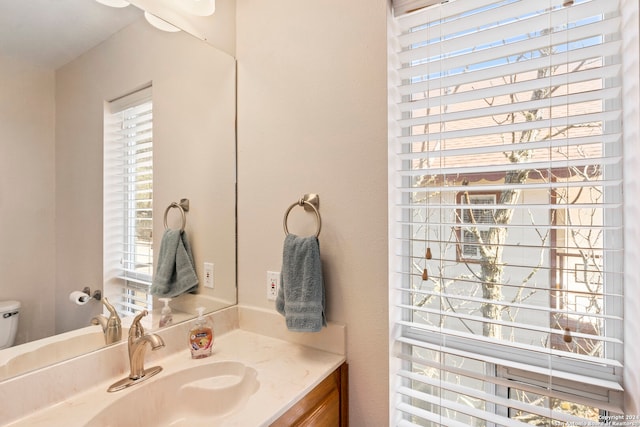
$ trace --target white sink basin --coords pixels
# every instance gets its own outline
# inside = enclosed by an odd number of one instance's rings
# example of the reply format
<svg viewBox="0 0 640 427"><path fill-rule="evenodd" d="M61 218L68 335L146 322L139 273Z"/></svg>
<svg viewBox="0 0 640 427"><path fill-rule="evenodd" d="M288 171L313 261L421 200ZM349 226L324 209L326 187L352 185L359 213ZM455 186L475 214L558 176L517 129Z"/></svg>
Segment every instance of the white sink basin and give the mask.
<svg viewBox="0 0 640 427"><path fill-rule="evenodd" d="M223 418L242 408L251 395L259 389L256 370L239 362L231 361L222 361L209 363L177 371L168 375L161 372L154 377L121 391L109 395L119 397L102 410L86 424L86 427L159 426L212 426L211 421Z"/></svg>

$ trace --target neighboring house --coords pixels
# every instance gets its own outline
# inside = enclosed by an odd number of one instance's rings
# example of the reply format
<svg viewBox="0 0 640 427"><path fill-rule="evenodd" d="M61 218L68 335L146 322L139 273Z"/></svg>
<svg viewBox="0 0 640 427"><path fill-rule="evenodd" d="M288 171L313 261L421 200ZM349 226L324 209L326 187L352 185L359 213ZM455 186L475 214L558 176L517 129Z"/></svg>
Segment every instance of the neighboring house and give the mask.
<svg viewBox="0 0 640 427"><path fill-rule="evenodd" d="M538 326L540 329L501 327L502 336L524 344L595 355L602 352L601 342L596 338L603 326L599 316L603 309L602 266L603 243L601 233L590 233L591 228L603 225L602 208L597 206L602 200L603 167L599 162L605 145L598 138L602 133L602 121L572 124L565 108L554 108L556 101L570 94L585 97L585 101L572 106L571 115L600 114L603 108L599 101L590 101L586 95L602 87L600 78L573 85L559 84L541 94L530 90L519 93L507 93L484 99L450 104L438 111L424 109L413 117L445 115L452 118L443 125L434 120L433 124L416 126L416 133L432 136L432 141L415 146L417 150L431 152L427 160L414 161L415 169L425 172L415 178L415 186L424 188L426 192L416 193L414 204L424 203L424 211L416 211L416 221L424 219L424 227L416 228L414 252L419 255L427 242L439 263L430 263L428 275L433 284L420 284L417 288L434 286L438 290L447 289L450 317L446 319L426 313L417 313L428 323L481 334L483 325L464 317L482 309L482 289L473 283L479 273L483 247L498 247L486 242L490 229L496 227L495 214L497 209L513 207L512 218L503 225L507 230L499 261L503 279L501 317L506 321ZM511 76L511 82L495 79L442 91L426 91L425 95L464 99L466 93L499 88L509 83L530 81L539 78L538 70ZM506 174L511 170L526 171L522 188L512 206L501 200ZM500 126L511 129L529 121L547 121L557 124L534 132L516 131L499 132ZM582 72L602 66L599 60L575 64L571 72ZM442 304L439 298L419 295L415 299L425 307ZM457 111L478 110L477 118L455 121ZM489 115L482 109L489 106L522 111ZM594 144L573 146L572 140L595 136ZM565 159L567 167L550 166L550 160ZM563 340L567 326L576 339L569 343ZM417 260L414 267L421 273L426 262ZM455 175L440 175L438 170L458 171ZM583 181L594 181L593 186L573 186ZM552 70L555 75L567 73L565 68ZM584 232L575 232L578 223L584 225ZM438 235L425 231L435 225ZM457 136L450 139L441 139L444 134ZM494 148L502 144L505 151L498 151ZM541 102L547 106L530 107ZM441 211L433 206L446 206Z"/></svg>

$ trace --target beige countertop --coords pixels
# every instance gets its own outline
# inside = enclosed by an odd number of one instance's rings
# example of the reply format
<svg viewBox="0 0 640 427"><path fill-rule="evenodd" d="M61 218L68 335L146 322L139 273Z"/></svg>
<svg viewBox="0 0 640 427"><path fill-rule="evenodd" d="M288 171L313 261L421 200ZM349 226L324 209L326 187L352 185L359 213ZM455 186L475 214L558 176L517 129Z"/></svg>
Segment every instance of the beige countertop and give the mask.
<svg viewBox="0 0 640 427"><path fill-rule="evenodd" d="M123 377L121 362L118 372L113 371L94 385L80 389L51 405L40 408L6 425L14 427L20 426L39 427L66 427L83 426L98 413L117 399L125 398L128 393L180 370L198 365L223 361L237 361L256 370L259 386L242 407L221 419L206 425L247 427L252 426L268 426L317 385L345 361L346 356L237 328L218 336L215 341L215 350L210 358L192 360L184 337L184 349L175 351L168 350L163 358L163 349L153 352L147 351L145 366L161 365L164 371L142 383L121 391L110 393L106 391L109 385ZM43 390L37 390L35 394L52 393L56 383L64 382L66 378L55 378L54 384L42 384ZM29 390L19 390L24 399L29 399ZM76 372L77 375L91 376L91 372Z"/></svg>

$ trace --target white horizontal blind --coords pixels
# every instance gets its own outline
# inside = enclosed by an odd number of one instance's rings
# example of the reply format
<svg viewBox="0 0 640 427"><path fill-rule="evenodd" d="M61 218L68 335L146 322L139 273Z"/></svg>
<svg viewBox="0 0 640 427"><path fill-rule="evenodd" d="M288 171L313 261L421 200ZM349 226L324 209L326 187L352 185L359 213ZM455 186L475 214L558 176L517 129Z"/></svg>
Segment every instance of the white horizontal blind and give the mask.
<svg viewBox="0 0 640 427"><path fill-rule="evenodd" d="M104 205L105 277L107 295L116 295L114 302L119 312L124 315L135 313L143 309L151 309L152 298L149 292L153 270L152 206L153 170L153 122L151 88L147 88L109 103L105 115Z"/></svg>
<svg viewBox="0 0 640 427"><path fill-rule="evenodd" d="M398 425L551 425L552 421L575 422L598 421L604 410L620 411L622 387L622 185L620 23L618 0L578 0L564 6L562 0L455 0L395 18L397 82L391 108L396 117L397 133L393 138L391 175L396 199L392 217L392 319L394 326L391 382L395 388L392 421Z"/></svg>

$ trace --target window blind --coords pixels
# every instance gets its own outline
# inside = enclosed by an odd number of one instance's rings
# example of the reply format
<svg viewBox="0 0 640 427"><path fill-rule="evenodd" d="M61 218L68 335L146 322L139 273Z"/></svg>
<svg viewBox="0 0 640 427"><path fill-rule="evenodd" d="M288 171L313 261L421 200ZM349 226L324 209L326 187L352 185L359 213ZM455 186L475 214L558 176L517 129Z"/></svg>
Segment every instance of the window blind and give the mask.
<svg viewBox="0 0 640 427"><path fill-rule="evenodd" d="M621 38L618 0L539 1L511 0L456 0L393 18L391 113L394 117L390 155L390 180L392 187L391 235L392 405L392 425L550 425L554 422L602 421L604 414L621 412L623 355L622 230ZM483 206L469 210L474 200Z"/></svg>
<svg viewBox="0 0 640 427"><path fill-rule="evenodd" d="M393 12L395 16L400 16L403 14L409 13L441 2L441 0L393 0L392 3L393 8Z"/></svg>
<svg viewBox="0 0 640 427"><path fill-rule="evenodd" d="M104 182L104 228L105 288L120 314L125 315L135 313L143 309L151 309L152 298L149 292L153 270L152 202L153 186L153 122L151 88L147 88L107 104L105 115Z"/></svg>

